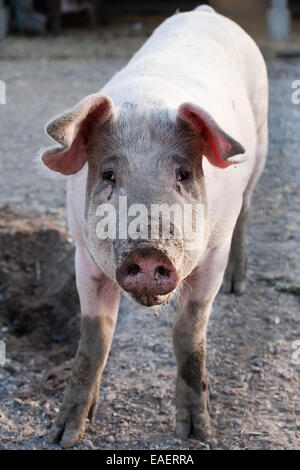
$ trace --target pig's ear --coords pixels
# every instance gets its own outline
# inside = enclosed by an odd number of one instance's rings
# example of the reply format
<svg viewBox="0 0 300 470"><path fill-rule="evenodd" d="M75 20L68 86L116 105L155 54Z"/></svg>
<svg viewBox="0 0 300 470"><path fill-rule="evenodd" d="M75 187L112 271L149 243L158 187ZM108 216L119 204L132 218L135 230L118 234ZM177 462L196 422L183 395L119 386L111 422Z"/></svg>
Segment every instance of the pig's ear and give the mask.
<svg viewBox="0 0 300 470"><path fill-rule="evenodd" d="M179 108L178 113L178 117L189 124L195 134L201 141L202 152L208 159L211 164L219 168L225 168L234 163L239 163L245 159L239 155L245 153L245 150L243 146L223 131L208 113L198 106L190 103L184 103ZM240 156L236 158L230 158L236 155Z"/></svg>
<svg viewBox="0 0 300 470"><path fill-rule="evenodd" d="M83 100L72 109L59 116L49 123L46 128L47 134L62 146L46 150L42 156L43 163L54 171L59 172L65 175L70 175L76 173L83 167L87 160L87 140L94 125L100 126L113 115L114 107L110 98L104 95L96 94L89 96Z"/></svg>

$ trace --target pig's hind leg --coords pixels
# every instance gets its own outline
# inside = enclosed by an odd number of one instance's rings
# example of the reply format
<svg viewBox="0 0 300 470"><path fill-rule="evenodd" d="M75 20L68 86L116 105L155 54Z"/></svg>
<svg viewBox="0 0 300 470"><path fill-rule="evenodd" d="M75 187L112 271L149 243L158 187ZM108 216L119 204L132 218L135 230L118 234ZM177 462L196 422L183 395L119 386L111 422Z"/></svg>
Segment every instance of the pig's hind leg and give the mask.
<svg viewBox="0 0 300 470"><path fill-rule="evenodd" d="M248 211L248 207L242 207L233 233L229 258L222 287L222 291L225 293L229 293L233 292L237 295L241 295L245 293L246 289L247 252L247 247L245 241L245 233Z"/></svg>
<svg viewBox="0 0 300 470"><path fill-rule="evenodd" d="M74 361L71 379L65 393L59 413L49 433L48 440L52 443L59 443L63 448L71 447L80 441L84 433L87 418L93 421L97 407L101 377L110 349L118 313L120 298L119 289L105 276L98 269L90 259L83 246L76 249L76 277L82 312L80 341Z"/></svg>
<svg viewBox="0 0 300 470"><path fill-rule="evenodd" d="M224 278L222 289L223 292L228 293L232 292L237 295L241 295L245 293L246 289L247 252L247 247L245 241L245 232L252 193L261 175L265 165L267 155L268 143L268 130L267 119L262 126L258 135L258 141L256 157L256 164L250 179L243 195L243 204L238 218L235 227L232 238L229 259Z"/></svg>

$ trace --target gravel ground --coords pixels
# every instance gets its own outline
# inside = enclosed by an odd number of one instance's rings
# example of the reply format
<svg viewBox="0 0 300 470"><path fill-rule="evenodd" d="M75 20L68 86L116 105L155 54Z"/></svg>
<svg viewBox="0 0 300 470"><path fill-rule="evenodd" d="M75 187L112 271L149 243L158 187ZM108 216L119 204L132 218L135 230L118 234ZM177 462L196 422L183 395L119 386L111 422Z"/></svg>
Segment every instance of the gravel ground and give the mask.
<svg viewBox="0 0 300 470"><path fill-rule="evenodd" d="M300 62L272 60L268 61L271 95L270 120L270 148L268 164L254 196L248 232L249 262L247 293L242 297L219 294L215 302L208 334L208 371L211 387L211 413L213 428L212 438L205 445L194 440L183 442L174 438L175 390L175 362L170 338L174 312L163 313L157 319L151 310L143 310L123 299L115 337L103 380L100 404L94 426L88 426L85 438L76 449L299 449L300 423L299 380L299 354L293 348L300 339L299 312L300 255L299 246L299 231L300 107L291 103L291 82L300 78ZM65 185L63 180L51 179L41 174L32 163L32 156L49 141L43 134L43 126L53 115L74 104L82 97L99 89L115 71L121 67L142 40L134 37L110 39L104 50L85 44L88 51L79 53L80 37L73 42L68 39L35 40L9 39L0 55L0 79L7 83L7 104L0 106L1 177L0 206L7 204L18 210L32 210L65 218ZM24 336L15 336L10 326L0 319L0 336L7 344L7 365L0 369L0 449L59 449L46 443L45 436L51 421L58 410L62 392L68 380L75 343L58 340L46 343Z"/></svg>

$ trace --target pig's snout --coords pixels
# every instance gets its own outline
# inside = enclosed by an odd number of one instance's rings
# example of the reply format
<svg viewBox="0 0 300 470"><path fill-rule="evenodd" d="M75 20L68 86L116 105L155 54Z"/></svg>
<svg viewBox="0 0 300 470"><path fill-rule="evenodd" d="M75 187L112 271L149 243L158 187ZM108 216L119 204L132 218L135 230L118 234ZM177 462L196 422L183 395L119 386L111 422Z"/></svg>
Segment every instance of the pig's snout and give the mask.
<svg viewBox="0 0 300 470"><path fill-rule="evenodd" d="M132 294L151 296L159 296L168 294L176 288L179 282L179 274L172 262L163 252L151 247L147 247L136 250L128 255L116 272L116 277L119 284L124 290Z"/></svg>

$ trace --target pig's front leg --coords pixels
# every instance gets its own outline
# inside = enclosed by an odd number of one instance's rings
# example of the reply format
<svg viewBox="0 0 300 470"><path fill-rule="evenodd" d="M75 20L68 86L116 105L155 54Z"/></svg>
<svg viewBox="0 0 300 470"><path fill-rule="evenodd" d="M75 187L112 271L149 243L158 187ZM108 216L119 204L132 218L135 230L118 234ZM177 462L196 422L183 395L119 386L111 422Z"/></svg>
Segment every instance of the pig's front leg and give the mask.
<svg viewBox="0 0 300 470"><path fill-rule="evenodd" d="M182 439L188 439L192 435L202 441L206 440L210 433L209 402L209 387L206 372L206 335L207 325L214 299L221 285L228 257L229 244L221 249L211 250L202 264L188 277L180 294L180 306L173 332L173 340L177 363L176 399L177 413L176 436Z"/></svg>
<svg viewBox="0 0 300 470"><path fill-rule="evenodd" d="M201 441L206 441L210 431L209 404L209 396L208 383L206 375L206 327L209 315L211 304L204 305L196 301L190 301L181 311L175 326L173 335L175 352L177 360L176 398L177 410L176 436L182 439L188 439L192 434Z"/></svg>
<svg viewBox="0 0 300 470"><path fill-rule="evenodd" d="M84 433L87 418L93 421L97 407L101 377L110 349L118 313L120 298L120 292L107 277L103 275L89 258L84 248L80 247L76 251L76 277L82 312L80 340L73 367L71 380L65 392L64 398L58 415L49 433L49 442L58 443L63 447L71 447L80 441Z"/></svg>

